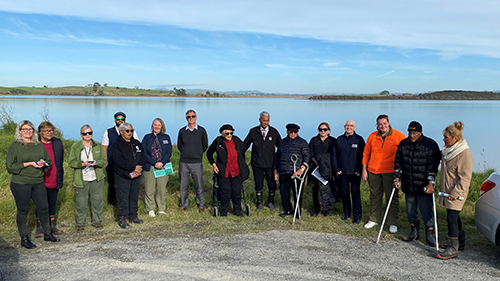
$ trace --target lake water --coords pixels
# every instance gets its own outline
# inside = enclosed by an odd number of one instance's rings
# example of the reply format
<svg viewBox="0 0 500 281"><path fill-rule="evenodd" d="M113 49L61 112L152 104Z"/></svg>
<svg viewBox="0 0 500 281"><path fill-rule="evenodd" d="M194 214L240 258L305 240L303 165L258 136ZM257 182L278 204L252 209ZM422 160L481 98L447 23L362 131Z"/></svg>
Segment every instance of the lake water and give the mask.
<svg viewBox="0 0 500 281"><path fill-rule="evenodd" d="M14 120L30 119L36 126L42 121L42 113L47 111L51 122L62 130L65 137L79 139L79 129L84 124L91 124L95 133L94 139L100 140L105 130L114 124L113 115L117 110L127 113L127 122L132 124L141 138L150 131L151 123L154 118L159 117L165 121L168 133L176 143L178 129L186 125L185 112L189 109L194 109L198 116L198 124L204 126L207 130L210 142L217 136L219 127L223 124L229 123L234 126L236 135L243 139L251 127L258 125L258 114L264 110L271 113L271 125L277 128L282 136L286 135L285 124L292 122L302 126L299 135L308 140L317 134L317 125L324 120L332 127L331 135L337 136L343 133L343 125L347 119L353 119L357 126L356 132L365 138L375 130L375 119L380 114L388 114L392 126L406 134L407 125L413 120L419 121L423 126L424 134L436 140L442 146L442 130L448 125L458 120L465 123L464 135L468 142L474 158L474 169L479 171L485 168L500 168L500 149L498 145L500 130L496 129L500 120L500 101L311 101L303 99L279 98L173 98L139 97L43 97L36 96L19 97L1 96L0 101L14 109Z"/></svg>

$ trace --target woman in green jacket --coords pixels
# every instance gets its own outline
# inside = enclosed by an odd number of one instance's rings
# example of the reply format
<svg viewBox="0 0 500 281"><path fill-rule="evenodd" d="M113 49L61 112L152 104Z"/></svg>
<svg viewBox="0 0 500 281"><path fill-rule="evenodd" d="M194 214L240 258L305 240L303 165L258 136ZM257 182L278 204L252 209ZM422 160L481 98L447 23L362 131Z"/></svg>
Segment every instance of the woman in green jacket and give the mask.
<svg viewBox="0 0 500 281"><path fill-rule="evenodd" d="M29 120L23 120L17 125L15 133L15 140L9 147L6 158L6 170L12 175L10 185L11 190L16 202L17 212L16 220L19 233L21 237L21 246L31 249L37 246L29 240L27 225L27 219L30 207L30 201L33 200L39 215L45 241L57 242L61 240L52 234L49 222L47 195L43 177L51 163L50 157L44 147L38 140L37 134L34 125Z"/></svg>
<svg viewBox="0 0 500 281"><path fill-rule="evenodd" d="M91 201L92 225L97 229L102 229L102 217L103 205L104 183L105 175L104 168L107 163L106 155L102 144L92 139L93 132L90 125L83 125L80 130L82 141L74 144L71 148L69 159L69 166L74 169L73 180L73 184L75 188L76 200L75 214L76 220L77 233L83 232L87 213L89 195Z"/></svg>

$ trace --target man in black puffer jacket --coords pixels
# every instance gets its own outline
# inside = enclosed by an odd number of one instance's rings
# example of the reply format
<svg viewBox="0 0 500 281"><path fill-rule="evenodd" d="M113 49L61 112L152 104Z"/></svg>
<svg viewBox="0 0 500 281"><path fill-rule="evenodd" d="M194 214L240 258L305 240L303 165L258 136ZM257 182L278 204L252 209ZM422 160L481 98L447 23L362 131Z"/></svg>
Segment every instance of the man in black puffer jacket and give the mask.
<svg viewBox="0 0 500 281"><path fill-rule="evenodd" d="M292 174L301 177L304 172L309 165L311 158L311 153L308 144L306 140L298 136L298 130L301 128L295 124L291 123L286 125L287 132L287 136L280 141L274 161L274 165L275 181L279 180L282 203L284 211L285 212L279 215L282 217L293 214L290 199L290 189L292 189L297 203L297 194L295 194L294 184L294 179L292 179ZM296 155L297 157L296 166L294 171L294 165L291 159L292 155ZM302 200L299 200L299 211L301 208ZM303 196L299 195L299 199Z"/></svg>
<svg viewBox="0 0 500 281"><path fill-rule="evenodd" d="M407 236L403 236L402 240L409 242L418 239L420 222L418 217L417 206L420 210L426 229L426 241L430 246L435 246L433 208L432 195L435 190L435 182L441 156L439 147L433 139L426 137L422 134L422 127L420 123L413 121L409 124L408 131L408 138L401 141L398 147L395 160L395 172L394 187L397 188L401 187L405 195L407 216L411 227L411 231Z"/></svg>

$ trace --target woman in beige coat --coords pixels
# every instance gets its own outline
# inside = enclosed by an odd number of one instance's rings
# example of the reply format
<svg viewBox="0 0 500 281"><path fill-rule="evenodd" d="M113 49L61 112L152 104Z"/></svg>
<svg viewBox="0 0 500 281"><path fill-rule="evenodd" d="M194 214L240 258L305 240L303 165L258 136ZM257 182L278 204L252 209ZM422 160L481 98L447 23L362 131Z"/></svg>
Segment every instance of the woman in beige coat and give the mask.
<svg viewBox="0 0 500 281"><path fill-rule="evenodd" d="M442 150L442 155L440 191L449 195L449 197L440 196L439 200L439 204L447 208L447 216L449 244L441 246L447 250L437 254L436 258L443 259L448 259L457 257L459 248L463 250L465 241L465 233L463 230L459 214L463 207L468 194L472 174L473 164L473 158L468 145L462 134L464 126L463 122L458 121L453 124L446 127L443 132L443 136L444 146Z"/></svg>

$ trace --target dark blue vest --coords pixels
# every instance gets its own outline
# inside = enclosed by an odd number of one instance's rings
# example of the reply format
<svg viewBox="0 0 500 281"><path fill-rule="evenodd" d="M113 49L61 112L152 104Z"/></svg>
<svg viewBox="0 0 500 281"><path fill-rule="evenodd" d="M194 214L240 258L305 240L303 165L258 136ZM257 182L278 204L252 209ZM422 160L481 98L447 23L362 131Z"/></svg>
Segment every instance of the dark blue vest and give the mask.
<svg viewBox="0 0 500 281"><path fill-rule="evenodd" d="M112 146L116 141L118 137L118 133L116 131L116 127L114 126L107 130L108 135L109 143L107 150L108 162L112 161Z"/></svg>

